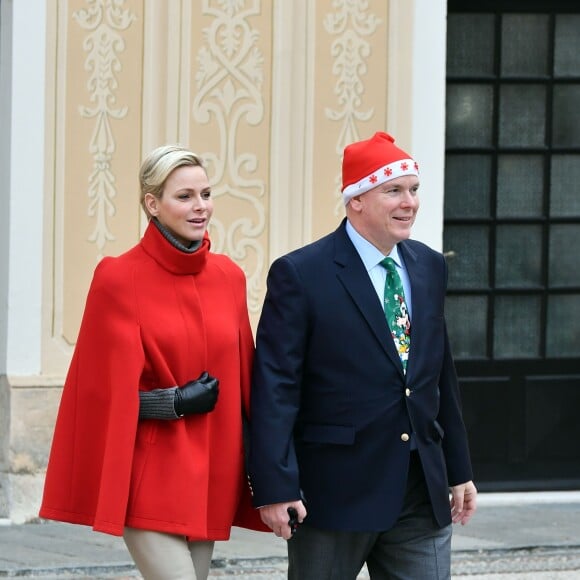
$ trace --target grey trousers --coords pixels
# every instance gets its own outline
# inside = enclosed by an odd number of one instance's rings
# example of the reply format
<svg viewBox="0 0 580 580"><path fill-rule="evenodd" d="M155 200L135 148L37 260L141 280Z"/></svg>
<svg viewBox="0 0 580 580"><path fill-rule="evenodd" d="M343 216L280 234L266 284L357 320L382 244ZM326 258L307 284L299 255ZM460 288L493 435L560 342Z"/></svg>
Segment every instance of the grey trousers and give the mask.
<svg viewBox="0 0 580 580"><path fill-rule="evenodd" d="M210 568L214 545L214 541L192 542L187 542L184 536L130 528L125 528L123 536L126 545L137 567L145 580L207 580Z"/></svg>
<svg viewBox="0 0 580 580"><path fill-rule="evenodd" d="M348 532L317 529L310 526L305 522L288 542L289 571L288 580L355 580L366 562L371 580L450 580L452 525L440 529L435 522L419 458L413 452L403 509L394 527L385 532Z"/></svg>

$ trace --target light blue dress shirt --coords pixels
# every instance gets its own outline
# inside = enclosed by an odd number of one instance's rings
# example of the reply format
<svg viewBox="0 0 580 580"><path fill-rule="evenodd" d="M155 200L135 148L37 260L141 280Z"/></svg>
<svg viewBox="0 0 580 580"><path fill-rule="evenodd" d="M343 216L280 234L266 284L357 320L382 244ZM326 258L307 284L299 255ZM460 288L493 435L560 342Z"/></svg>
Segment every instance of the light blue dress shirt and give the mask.
<svg viewBox="0 0 580 580"><path fill-rule="evenodd" d="M395 245L389 255L385 256L372 244L367 240L361 236L347 220L346 227L346 232L356 249L361 258L378 297L382 309L383 308L384 294L384 289L387 270L379 263L386 257L391 257L395 263L402 282L406 303L411 321L412 321L412 297L410 281L407 271L404 264L399 255L397 245Z"/></svg>

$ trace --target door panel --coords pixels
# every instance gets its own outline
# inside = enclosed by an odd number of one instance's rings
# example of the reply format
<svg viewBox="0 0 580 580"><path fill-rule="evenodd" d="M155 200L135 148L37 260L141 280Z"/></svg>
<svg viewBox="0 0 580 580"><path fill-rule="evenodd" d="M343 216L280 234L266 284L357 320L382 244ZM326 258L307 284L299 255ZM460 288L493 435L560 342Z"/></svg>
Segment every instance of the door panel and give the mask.
<svg viewBox="0 0 580 580"><path fill-rule="evenodd" d="M578 2L529 0L485 0L475 3L449 0L448 36L444 251L449 263L449 287L446 307L450 337L456 360L477 483L482 490L572 489L580 486L580 257L577 249L580 233L580 7Z"/></svg>

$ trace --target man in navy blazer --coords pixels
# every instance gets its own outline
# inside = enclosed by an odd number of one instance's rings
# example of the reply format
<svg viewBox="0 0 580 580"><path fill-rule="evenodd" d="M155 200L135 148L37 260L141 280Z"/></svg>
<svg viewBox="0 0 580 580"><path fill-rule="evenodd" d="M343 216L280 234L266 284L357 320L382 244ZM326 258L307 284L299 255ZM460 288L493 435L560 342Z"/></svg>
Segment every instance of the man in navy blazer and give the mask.
<svg viewBox="0 0 580 580"><path fill-rule="evenodd" d="M344 151L342 192L347 216L334 232L273 262L268 275L267 292L257 332L252 394L250 474L255 506L260 508L261 518L279 536L288 540L290 580L355 579L366 562L371 579L428 580L450 578L451 522L466 524L475 511L477 491L473 482L466 432L460 409L460 397L444 316L447 270L443 255L409 238L418 208L419 165L385 133L376 133L372 138L349 145ZM410 318L410 348L397 348L383 308L386 271L381 262L391 256L402 281L404 299ZM289 507L295 509L299 527L289 526Z"/></svg>

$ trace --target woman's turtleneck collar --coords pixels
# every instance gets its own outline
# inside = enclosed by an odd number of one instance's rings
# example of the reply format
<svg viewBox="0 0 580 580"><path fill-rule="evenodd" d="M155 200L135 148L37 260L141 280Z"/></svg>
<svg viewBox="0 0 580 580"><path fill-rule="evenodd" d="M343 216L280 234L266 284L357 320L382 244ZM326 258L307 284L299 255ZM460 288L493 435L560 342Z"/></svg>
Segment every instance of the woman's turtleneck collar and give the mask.
<svg viewBox="0 0 580 580"><path fill-rule="evenodd" d="M201 245L201 240L192 241L187 247L177 239L168 228L165 227L156 217L152 217L151 220L159 230L168 242L179 250L185 253L192 253L196 251Z"/></svg>
<svg viewBox="0 0 580 580"><path fill-rule="evenodd" d="M195 274L201 271L205 265L211 244L207 231L197 248L186 248L153 218L149 224L140 243L146 253L165 269L175 274L186 275Z"/></svg>

